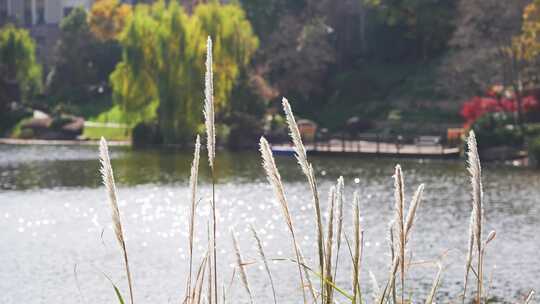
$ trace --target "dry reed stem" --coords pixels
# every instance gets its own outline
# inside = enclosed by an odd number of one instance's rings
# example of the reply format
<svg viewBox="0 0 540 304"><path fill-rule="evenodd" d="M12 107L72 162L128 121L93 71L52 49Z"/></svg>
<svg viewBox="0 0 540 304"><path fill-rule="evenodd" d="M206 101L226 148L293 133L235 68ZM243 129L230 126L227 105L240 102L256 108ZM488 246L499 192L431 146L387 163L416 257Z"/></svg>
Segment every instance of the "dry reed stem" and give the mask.
<svg viewBox="0 0 540 304"><path fill-rule="evenodd" d="M392 260L392 265L388 282L379 299L378 303L384 303L385 298L388 291L391 290L394 303L397 303L395 293L395 280L398 269L400 269L401 279L401 302L404 303L404 291L405 269L405 253L406 245L410 235L413 226L416 213L422 197L424 187L423 183L419 186L413 197L409 207L409 211L406 218L404 218L404 194L403 177L401 168L398 164L395 169L394 179L395 189L394 195L395 197L395 218L391 223L389 230L390 247ZM394 226L397 226L397 232L399 235L399 242L396 247L394 240Z"/></svg>
<svg viewBox="0 0 540 304"><path fill-rule="evenodd" d="M473 209L471 212L469 227L469 234L468 247L466 259L465 271L464 284L464 288L462 300L462 303L465 303L468 280L469 273L471 269L474 250L474 242L475 236L474 232L475 214Z"/></svg>
<svg viewBox="0 0 540 304"><path fill-rule="evenodd" d="M336 198L338 205L338 224L336 238L337 236L336 243L336 260L334 266L334 272L333 277L336 278L339 261L339 257L341 245L342 236L343 222L343 215L344 193L344 181L343 176L340 176L337 181L336 194Z"/></svg>
<svg viewBox="0 0 540 304"><path fill-rule="evenodd" d="M296 235L291 215L289 211L288 203L286 199L280 175L274 160L269 144L265 138L261 136L260 143L260 150L263 161L263 167L266 173L267 179L272 186L275 194L281 207L282 213L292 238L293 244L293 249L294 249L297 261L304 303L307 303L307 300L304 287L305 287L304 277L300 263L302 261L300 257L300 250L296 239Z"/></svg>
<svg viewBox="0 0 540 304"><path fill-rule="evenodd" d="M273 279L269 265L263 246L262 242L255 228L251 225L250 224L250 228L255 239L256 240L257 250L264 264L265 270L268 276L271 286L274 302L274 304L277 304L277 299L275 287Z"/></svg>
<svg viewBox="0 0 540 304"><path fill-rule="evenodd" d="M195 284L192 291L191 296L191 297L187 303L190 304L199 304L201 299L203 283L204 283L204 279L206 267L206 263L208 262L208 252L206 252L198 268L197 273L195 277Z"/></svg>
<svg viewBox="0 0 540 304"><path fill-rule="evenodd" d="M533 290L531 290L525 300L524 304L528 304L531 303L532 300L535 294L535 291Z"/></svg>
<svg viewBox="0 0 540 304"><path fill-rule="evenodd" d="M207 222L207 242L209 255L209 259L207 263L208 267L208 290L207 294L208 300L208 304L212 304L214 298L213 296L215 291L214 288L213 280L214 276L213 272L215 269L213 265L212 266L213 261L211 257L212 257L212 253L215 246L213 246L211 238L211 233L210 224L211 223ZM217 304L217 300L216 302L213 304Z"/></svg>
<svg viewBox="0 0 540 304"><path fill-rule="evenodd" d="M360 261L361 238L360 225L359 197L358 193L356 190L353 195L353 215L354 245L353 268L353 281L352 285L353 295L353 304L357 304L358 300L357 301L359 291ZM362 300L360 297L360 303Z"/></svg>
<svg viewBox="0 0 540 304"><path fill-rule="evenodd" d="M374 302L378 301L381 291L379 285L375 276L373 272L371 271L369 271L370 281L372 285L372 290L373 288L372 294L373 302Z"/></svg>
<svg viewBox="0 0 540 304"><path fill-rule="evenodd" d="M404 302L405 268L405 239L406 241L405 233L405 229L404 206L405 202L404 195L404 185L401 166L396 164L394 177L395 193L394 191L395 201L396 220L395 222L398 228L399 237L398 250L399 253L401 286L401 299L402 303Z"/></svg>
<svg viewBox="0 0 540 304"><path fill-rule="evenodd" d="M213 74L212 43L212 39L208 35L207 44L206 69L205 78L205 100L204 109L205 123L207 135L207 140L208 160L211 168L212 182L212 241L213 251L210 253L213 259L213 263L214 271L213 269L214 291L215 295L214 300L215 304L218 302L218 289L217 284L218 280L217 273L217 256L216 243L217 223L216 214L215 191L215 174L214 170L215 152L215 122L214 101Z"/></svg>
<svg viewBox="0 0 540 304"><path fill-rule="evenodd" d="M231 229L231 235L235 252L237 265L239 270L239 275L243 286L248 294L250 301L251 304L253 304L254 303L253 298L248 279L247 273L245 269L245 264L243 260L238 242L236 235L233 229Z"/></svg>
<svg viewBox="0 0 540 304"><path fill-rule="evenodd" d="M291 139L293 143L296 158L303 172L306 177L312 193L315 216L315 220L317 227L317 240L319 263L319 272L321 275L321 302L324 302L325 270L325 263L324 259L325 255L324 248L324 237L319 195L314 171L312 165L308 162L306 150L301 138L300 132L290 105L287 99L283 97L282 102L283 108L285 113Z"/></svg>
<svg viewBox="0 0 540 304"><path fill-rule="evenodd" d="M432 285L432 287L428 296L425 302L425 304L431 304L434 302L436 291L438 288L439 287L443 269L441 262L437 263L438 271Z"/></svg>
<svg viewBox="0 0 540 304"><path fill-rule="evenodd" d="M467 142L468 150L467 154L468 158L468 170L470 174L472 189L472 207L474 214L474 232L477 256L477 293L476 300L477 304L481 304L483 284L483 274L482 239L483 217L483 192L481 178L481 166L477 146L476 138L474 133L471 129Z"/></svg>
<svg viewBox="0 0 540 304"><path fill-rule="evenodd" d="M394 233L395 235L395 220L391 220L389 224L388 231L388 236L390 251L391 265L394 265L395 261L396 258L397 260L396 251L396 247ZM391 287L393 303L397 303L395 285L395 273L394 275L389 283Z"/></svg>
<svg viewBox="0 0 540 304"><path fill-rule="evenodd" d="M336 189L333 185L329 190L328 205L328 221L327 230L326 247L325 252L326 254L325 259L326 263L325 267L326 271L325 277L327 285L326 286L326 297L325 302L328 304L333 304L333 287L331 283L333 283L332 272L332 254L333 248L334 212L336 197Z"/></svg>
<svg viewBox="0 0 540 304"><path fill-rule="evenodd" d="M123 254L127 277L130 297L130 303L133 304L133 293L131 272L130 272L127 252L123 230L121 222L120 214L117 199L117 193L112 166L111 165L107 142L103 137L101 137L99 150L100 152L100 160L101 166L100 170L102 177L102 182L106 188L112 213L112 219L114 232Z"/></svg>
<svg viewBox="0 0 540 304"><path fill-rule="evenodd" d="M189 236L188 251L189 249L189 272L186 289L186 296L190 295L192 277L193 257L193 244L195 223L196 209L197 202L196 197L198 177L199 164L200 154L200 138L197 134L193 159L192 163L190 177L191 202L190 211Z"/></svg>

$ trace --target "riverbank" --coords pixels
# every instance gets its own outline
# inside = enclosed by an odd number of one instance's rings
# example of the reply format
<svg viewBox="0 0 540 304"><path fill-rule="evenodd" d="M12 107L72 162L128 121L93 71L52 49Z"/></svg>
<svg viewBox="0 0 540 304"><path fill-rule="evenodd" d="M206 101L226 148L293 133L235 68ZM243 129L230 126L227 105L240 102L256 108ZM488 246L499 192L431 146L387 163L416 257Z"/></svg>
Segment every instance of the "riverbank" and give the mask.
<svg viewBox="0 0 540 304"><path fill-rule="evenodd" d="M15 145L57 145L80 146L99 146L99 140L54 140L32 139L24 139L4 138L0 138L0 144ZM109 146L131 146L131 141L109 141Z"/></svg>

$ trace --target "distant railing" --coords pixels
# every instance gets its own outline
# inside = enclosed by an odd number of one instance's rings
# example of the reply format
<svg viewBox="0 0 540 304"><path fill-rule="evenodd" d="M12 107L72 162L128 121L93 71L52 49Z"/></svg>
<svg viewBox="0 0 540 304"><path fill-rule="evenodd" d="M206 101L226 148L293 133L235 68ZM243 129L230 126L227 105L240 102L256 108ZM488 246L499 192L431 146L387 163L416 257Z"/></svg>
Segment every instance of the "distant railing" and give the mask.
<svg viewBox="0 0 540 304"><path fill-rule="evenodd" d="M393 135L370 133L365 133L353 136L341 134L329 136L315 136L313 141L305 143L308 150L314 152L354 153L365 154L382 154L405 155L444 155L459 154L459 146L455 146L445 145L442 136L426 136L406 137L398 135Z"/></svg>

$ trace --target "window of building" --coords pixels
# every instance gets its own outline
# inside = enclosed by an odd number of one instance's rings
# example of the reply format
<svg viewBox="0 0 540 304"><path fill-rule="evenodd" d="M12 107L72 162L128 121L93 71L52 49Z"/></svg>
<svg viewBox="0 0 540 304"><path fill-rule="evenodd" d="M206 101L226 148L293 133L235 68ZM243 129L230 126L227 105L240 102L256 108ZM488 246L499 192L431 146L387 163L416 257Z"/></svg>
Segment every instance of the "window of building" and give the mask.
<svg viewBox="0 0 540 304"><path fill-rule="evenodd" d="M67 17L73 10L75 8L71 7L64 7L63 10L63 17Z"/></svg>
<svg viewBox="0 0 540 304"><path fill-rule="evenodd" d="M8 14L8 5L7 1L9 0L0 0L0 25L1 25L7 22Z"/></svg>
<svg viewBox="0 0 540 304"><path fill-rule="evenodd" d="M39 24L44 24L45 22L45 0L36 0L36 5L37 21L35 21Z"/></svg>
<svg viewBox="0 0 540 304"><path fill-rule="evenodd" d="M33 22L32 17L32 5L31 0L24 0L23 7L23 20L25 25L32 25Z"/></svg>

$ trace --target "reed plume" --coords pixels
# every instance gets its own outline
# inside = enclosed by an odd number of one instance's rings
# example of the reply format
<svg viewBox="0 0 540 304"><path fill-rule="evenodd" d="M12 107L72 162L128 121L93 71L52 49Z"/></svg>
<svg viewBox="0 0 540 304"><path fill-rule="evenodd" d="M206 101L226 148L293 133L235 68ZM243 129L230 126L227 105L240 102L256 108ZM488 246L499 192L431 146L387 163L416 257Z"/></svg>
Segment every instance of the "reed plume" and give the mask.
<svg viewBox="0 0 540 304"><path fill-rule="evenodd" d="M237 238L235 233L233 229L231 229L231 235L235 252L237 265L239 270L239 274L242 284L246 290L249 296L250 302L252 304L254 303L253 298L253 296L250 287L247 274L245 268L245 264L242 257Z"/></svg>
<svg viewBox="0 0 540 304"><path fill-rule="evenodd" d="M215 148L215 130L214 117L215 119L214 110L213 71L212 48L212 40L210 36L208 36L207 43L206 69L205 78L205 88L204 92L205 96L204 111L205 123L207 135L207 146L208 158L209 164L212 169L214 168Z"/></svg>
<svg viewBox="0 0 540 304"><path fill-rule="evenodd" d="M302 141L300 132L290 105L287 99L283 97L282 102L289 130L289 133L292 140L296 158L303 172L307 179L312 195L315 214L315 220L317 228L317 240L319 263L319 272L321 275L321 303L324 303L325 295L324 296L325 276L325 255L323 226L321 213L320 202L316 179L312 165L308 162L306 149Z"/></svg>
<svg viewBox="0 0 540 304"><path fill-rule="evenodd" d="M102 180L107 192L112 213L112 219L114 232L123 254L130 296L130 303L133 304L133 293L131 273L129 267L128 257L122 225L120 215L117 199L117 193L112 166L111 165L107 142L103 137L101 137L99 150L100 152L100 160L101 166L100 171L102 176Z"/></svg>
<svg viewBox="0 0 540 304"><path fill-rule="evenodd" d="M311 174L309 169L310 165L307 159L307 155L305 147L302 142L301 135L294 116L290 105L287 99L284 97L282 101L283 108L286 115L286 118L289 129L289 133L294 145L294 150L296 154L296 158L302 170L307 177Z"/></svg>
<svg viewBox="0 0 540 304"><path fill-rule="evenodd" d="M218 280L217 273L217 254L216 245L217 221L215 195L215 173L214 169L215 155L215 126L214 99L213 76L212 43L212 39L208 35L207 44L206 69L205 78L205 91L204 89L205 96L204 113L207 136L207 145L208 159L211 170L212 180L212 230L212 247L211 256L213 268L214 291L215 295L214 300L216 304L217 304L218 300L217 290L218 292L217 284Z"/></svg>
<svg viewBox="0 0 540 304"><path fill-rule="evenodd" d="M408 241L408 237L413 226L416 215L416 212L421 202L424 189L424 184L421 184L417 189L415 193L409 206L409 207L405 223L405 243L406 245Z"/></svg>
<svg viewBox="0 0 540 304"><path fill-rule="evenodd" d="M301 262L302 261L294 227L291 214L290 213L287 200L285 196L284 189L282 184L281 177L278 170L269 144L265 138L261 136L260 143L260 152L263 160L262 164L269 182L272 186L275 194L281 207L282 213L292 238L293 244L293 248L295 252L298 268L304 303L308 303L304 289L305 285Z"/></svg>
<svg viewBox="0 0 540 304"><path fill-rule="evenodd" d="M391 223L389 230L389 237L392 262L391 266L390 277L380 297L378 302L382 304L389 290L391 290L392 294L393 302L397 304L395 287L395 283L397 272L400 269L401 287L401 302L404 303L405 281L405 274L406 246L410 236L416 215L417 210L421 201L424 188L423 183L418 187L409 205L407 216L405 218L404 188L403 177L401 168L398 164L395 168L394 181L395 190L394 194L395 202L395 215L394 219ZM396 232L398 235L397 245L394 240Z"/></svg>
<svg viewBox="0 0 540 304"><path fill-rule="evenodd" d="M265 270L268 276L271 286L274 302L274 304L277 304L277 299L276 292L273 279L267 258L264 250L262 242L255 228L251 225L250 224L250 229L256 241L257 249L258 252L264 264Z"/></svg>
<svg viewBox="0 0 540 304"><path fill-rule="evenodd" d="M483 283L483 268L482 246L483 206L483 192L481 178L481 166L477 147L477 143L474 131L471 130L467 142L468 151L467 153L468 171L469 171L472 188L472 208L474 215L474 238L476 247L477 259L477 295L476 300L477 304L481 303Z"/></svg>
<svg viewBox="0 0 540 304"><path fill-rule="evenodd" d="M189 257L189 271L186 288L186 296L189 297L191 293L192 272L193 264L193 245L194 235L195 221L197 200L196 197L197 190L198 176L200 153L200 137L201 136L197 135L196 139L193 159L191 168L189 184L190 184L191 196L190 215L188 243Z"/></svg>

